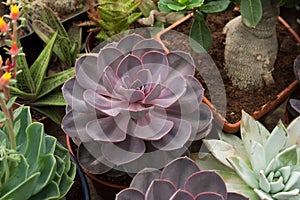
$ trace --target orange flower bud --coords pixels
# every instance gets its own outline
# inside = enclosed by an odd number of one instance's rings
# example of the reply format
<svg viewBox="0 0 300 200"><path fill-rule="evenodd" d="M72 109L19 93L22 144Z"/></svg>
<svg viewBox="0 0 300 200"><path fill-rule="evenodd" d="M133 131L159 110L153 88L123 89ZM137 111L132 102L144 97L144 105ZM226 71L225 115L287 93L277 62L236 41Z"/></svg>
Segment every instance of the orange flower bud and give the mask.
<svg viewBox="0 0 300 200"><path fill-rule="evenodd" d="M12 5L10 9L11 9L10 16L12 20L17 20L18 19L20 15L19 8L17 5Z"/></svg>
<svg viewBox="0 0 300 200"><path fill-rule="evenodd" d="M5 72L0 79L0 84L1 86L5 86L8 85L9 81L11 78L11 72Z"/></svg>
<svg viewBox="0 0 300 200"><path fill-rule="evenodd" d="M9 29L9 27L7 23L5 22L4 17L1 17L0 20L0 31L4 33L8 31Z"/></svg>
<svg viewBox="0 0 300 200"><path fill-rule="evenodd" d="M13 55L17 55L19 53L19 49L16 43L17 42L13 42L13 43L10 50L9 51L10 54Z"/></svg>

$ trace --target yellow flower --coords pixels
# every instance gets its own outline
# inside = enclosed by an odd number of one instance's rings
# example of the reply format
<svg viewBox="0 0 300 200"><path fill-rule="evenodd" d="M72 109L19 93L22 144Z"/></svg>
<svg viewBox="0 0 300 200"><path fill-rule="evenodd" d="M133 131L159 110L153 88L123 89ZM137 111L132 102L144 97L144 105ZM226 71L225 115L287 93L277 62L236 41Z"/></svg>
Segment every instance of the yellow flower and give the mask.
<svg viewBox="0 0 300 200"><path fill-rule="evenodd" d="M10 16L12 20L17 20L18 19L20 15L19 8L17 5L12 5L10 9L11 9Z"/></svg>
<svg viewBox="0 0 300 200"><path fill-rule="evenodd" d="M5 22L4 17L1 17L0 20L0 31L4 33L8 31L9 29L9 27L7 23Z"/></svg>
<svg viewBox="0 0 300 200"><path fill-rule="evenodd" d="M3 86L8 85L10 78L11 80L11 74L13 73L9 72L5 72L0 79L0 85Z"/></svg>

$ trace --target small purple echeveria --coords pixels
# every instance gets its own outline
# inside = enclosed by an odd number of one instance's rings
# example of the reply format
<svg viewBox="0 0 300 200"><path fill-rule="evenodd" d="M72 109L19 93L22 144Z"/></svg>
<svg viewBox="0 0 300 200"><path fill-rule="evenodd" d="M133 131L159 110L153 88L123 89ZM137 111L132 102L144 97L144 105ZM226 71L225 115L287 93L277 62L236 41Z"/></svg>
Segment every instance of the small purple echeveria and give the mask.
<svg viewBox="0 0 300 200"><path fill-rule="evenodd" d="M201 139L209 133L211 127L212 113L206 104L202 103L204 89L198 80L194 77L195 69L193 60L189 54L180 51L166 54L162 45L154 39L146 39L136 34L132 34L123 38L117 43L112 43L102 48L99 53L93 53L80 57L75 63L76 77L65 83L62 90L69 109L62 122L62 128L69 136L83 144L79 147L79 155L87 156L84 152L82 155L80 151L87 150L89 158L78 158L82 165L92 173L103 173L112 168L125 165L136 168L135 173L146 166L154 165L150 167L160 168L164 166L163 159L167 162L183 154L186 150L191 141ZM87 166L92 163L105 164L101 167ZM153 152L147 157L143 157L148 152ZM157 160L160 166L154 166ZM173 152L181 150L179 154ZM151 154L156 151L159 154Z"/></svg>
<svg viewBox="0 0 300 200"><path fill-rule="evenodd" d="M290 105L293 110L290 111L296 116L300 115L300 102L299 98L291 98L289 101ZM294 64L294 72L296 79L298 82L299 84L300 82L300 55L295 59Z"/></svg>
<svg viewBox="0 0 300 200"><path fill-rule="evenodd" d="M194 161L186 157L180 157L168 163L162 171L150 168L146 168L136 174L131 183L129 188L124 189L116 195L116 200L127 200L131 199L140 200L217 200L249 200L245 196L232 192L228 192L224 181L215 171L207 170L200 171L200 169Z"/></svg>

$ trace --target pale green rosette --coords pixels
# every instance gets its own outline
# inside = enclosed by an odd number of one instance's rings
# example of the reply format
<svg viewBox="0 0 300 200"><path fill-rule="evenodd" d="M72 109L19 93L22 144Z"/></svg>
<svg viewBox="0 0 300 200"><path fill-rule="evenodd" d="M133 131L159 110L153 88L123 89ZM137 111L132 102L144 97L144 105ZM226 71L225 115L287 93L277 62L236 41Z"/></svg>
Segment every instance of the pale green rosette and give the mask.
<svg viewBox="0 0 300 200"><path fill-rule="evenodd" d="M202 170L207 169L216 169L221 174L225 181L229 191L235 191L248 196L252 200L258 199L271 200L291 200L300 199L300 162L299 164L300 150L299 144L300 138L300 117L296 118L286 129L281 120L271 133L260 123L243 111L240 133L241 131L241 139L235 135L220 133L220 140L204 140L204 143L211 153L211 154L200 153L199 155L193 155Z"/></svg>

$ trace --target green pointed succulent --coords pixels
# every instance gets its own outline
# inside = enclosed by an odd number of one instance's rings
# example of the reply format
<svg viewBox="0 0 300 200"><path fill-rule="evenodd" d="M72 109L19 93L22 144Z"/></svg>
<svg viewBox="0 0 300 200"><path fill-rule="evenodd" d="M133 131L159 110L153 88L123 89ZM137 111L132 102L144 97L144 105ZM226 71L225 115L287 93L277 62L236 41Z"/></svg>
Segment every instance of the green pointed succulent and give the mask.
<svg viewBox="0 0 300 200"><path fill-rule="evenodd" d="M215 168L223 177L230 191L236 191L248 196L252 199L279 200L287 200L300 199L300 148L299 144L300 138L300 117L296 118L286 129L281 121L271 133L261 124L243 111L240 133L241 131L241 139L234 135L224 134L220 134L220 140L204 140L204 143L211 153L197 159L201 169L211 168ZM218 164L214 163L217 159Z"/></svg>

